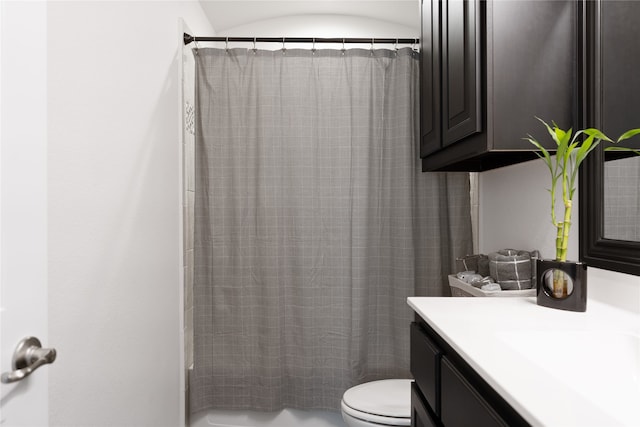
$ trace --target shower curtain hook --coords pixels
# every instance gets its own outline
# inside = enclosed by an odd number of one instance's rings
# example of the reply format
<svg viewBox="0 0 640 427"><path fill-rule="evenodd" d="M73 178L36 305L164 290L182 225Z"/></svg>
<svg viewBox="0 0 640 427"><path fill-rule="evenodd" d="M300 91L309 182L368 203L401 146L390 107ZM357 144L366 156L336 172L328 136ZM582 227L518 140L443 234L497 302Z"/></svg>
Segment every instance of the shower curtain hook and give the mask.
<svg viewBox="0 0 640 427"><path fill-rule="evenodd" d="M225 52L228 53L228 37L227 35L225 42Z"/></svg>
<svg viewBox="0 0 640 427"><path fill-rule="evenodd" d="M282 51L283 55L286 54L285 39L285 37L282 37Z"/></svg>
<svg viewBox="0 0 640 427"><path fill-rule="evenodd" d="M257 50L256 47L256 37L254 37L253 44L253 52L255 55Z"/></svg>
<svg viewBox="0 0 640 427"><path fill-rule="evenodd" d="M316 50L315 44L316 42L314 37L312 40L312 54L315 54Z"/></svg>
<svg viewBox="0 0 640 427"><path fill-rule="evenodd" d="M342 55L344 55L346 50L345 47L345 38L342 38L342 50L341 48Z"/></svg>
<svg viewBox="0 0 640 427"><path fill-rule="evenodd" d="M418 48L417 50L416 46L418 42L418 40L414 38L413 44L412 45L412 49L414 52L418 52Z"/></svg>
<svg viewBox="0 0 640 427"><path fill-rule="evenodd" d="M193 42L195 47L196 48L192 49L195 55L198 55L199 45L198 47L197 41L195 36L193 39Z"/></svg>

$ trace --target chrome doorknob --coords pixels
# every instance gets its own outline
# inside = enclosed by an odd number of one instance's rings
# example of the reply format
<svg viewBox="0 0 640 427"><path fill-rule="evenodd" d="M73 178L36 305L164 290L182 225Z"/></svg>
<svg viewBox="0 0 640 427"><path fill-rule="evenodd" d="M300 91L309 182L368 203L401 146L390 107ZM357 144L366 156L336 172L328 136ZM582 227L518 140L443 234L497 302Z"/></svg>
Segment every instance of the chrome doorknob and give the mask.
<svg viewBox="0 0 640 427"><path fill-rule="evenodd" d="M40 341L34 337L26 337L19 342L13 355L12 360L12 372L6 372L1 374L1 383L12 383L23 379L28 376L40 367L46 364L50 364L54 362L56 358L56 350L52 348L42 348Z"/></svg>

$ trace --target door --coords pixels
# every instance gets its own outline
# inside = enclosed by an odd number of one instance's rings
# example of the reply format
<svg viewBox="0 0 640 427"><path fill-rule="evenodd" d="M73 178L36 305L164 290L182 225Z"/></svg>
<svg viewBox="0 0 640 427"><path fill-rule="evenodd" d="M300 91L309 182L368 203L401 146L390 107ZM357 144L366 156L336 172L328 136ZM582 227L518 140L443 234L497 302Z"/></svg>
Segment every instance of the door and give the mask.
<svg viewBox="0 0 640 427"><path fill-rule="evenodd" d="M0 242L0 369L2 373L10 372L12 355L19 341L26 336L36 336L46 348L50 345L47 340L47 196L46 142L47 128L46 99L46 2L1 1L0 6L0 95L0 141ZM48 371L51 365L46 365L21 381L0 385L0 425L5 426L48 426Z"/></svg>

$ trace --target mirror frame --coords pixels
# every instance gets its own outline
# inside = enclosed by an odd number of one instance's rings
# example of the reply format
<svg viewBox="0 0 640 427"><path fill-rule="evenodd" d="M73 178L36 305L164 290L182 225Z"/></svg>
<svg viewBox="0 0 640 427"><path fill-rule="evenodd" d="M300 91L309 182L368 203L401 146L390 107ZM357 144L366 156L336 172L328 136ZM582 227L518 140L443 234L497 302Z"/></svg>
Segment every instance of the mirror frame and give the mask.
<svg viewBox="0 0 640 427"><path fill-rule="evenodd" d="M579 180L579 213L580 259L589 266L640 276L640 242L609 239L604 237L604 155L602 144L582 163ZM601 128L603 120L602 113L602 70L599 65L602 51L602 43L597 35L601 34L600 27L600 1L582 0L578 29L579 51L578 64L582 65L582 70L579 74L578 85L578 112L587 126Z"/></svg>
<svg viewBox="0 0 640 427"><path fill-rule="evenodd" d="M608 239L604 237L603 192L604 182L603 177L604 173L602 149L592 152L591 158L586 160L581 169L579 210L580 224L580 259L589 266L636 275L640 275L640 242Z"/></svg>

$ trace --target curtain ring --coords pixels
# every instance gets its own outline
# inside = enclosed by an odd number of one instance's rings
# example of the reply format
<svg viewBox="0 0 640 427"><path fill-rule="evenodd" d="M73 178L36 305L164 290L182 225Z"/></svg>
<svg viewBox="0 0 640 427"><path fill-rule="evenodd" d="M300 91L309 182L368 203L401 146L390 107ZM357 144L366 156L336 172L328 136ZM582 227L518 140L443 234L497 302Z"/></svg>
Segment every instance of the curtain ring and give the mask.
<svg viewBox="0 0 640 427"><path fill-rule="evenodd" d="M199 46L198 46L196 38L194 36L193 42L195 47L196 48L192 49L195 55L198 55Z"/></svg>

